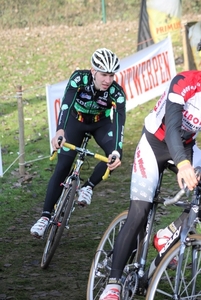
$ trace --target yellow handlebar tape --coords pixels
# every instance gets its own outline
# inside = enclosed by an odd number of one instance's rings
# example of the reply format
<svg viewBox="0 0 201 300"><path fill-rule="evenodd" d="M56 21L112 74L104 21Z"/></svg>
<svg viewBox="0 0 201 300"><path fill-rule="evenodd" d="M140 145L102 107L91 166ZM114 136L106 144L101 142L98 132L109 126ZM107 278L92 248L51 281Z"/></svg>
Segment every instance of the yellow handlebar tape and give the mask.
<svg viewBox="0 0 201 300"><path fill-rule="evenodd" d="M64 146L72 150L75 150L76 148L76 146L72 144L68 143L64 143Z"/></svg>
<svg viewBox="0 0 201 300"><path fill-rule="evenodd" d="M50 161L54 160L55 159L57 155L57 151L54 151L52 155L50 157Z"/></svg>
<svg viewBox="0 0 201 300"><path fill-rule="evenodd" d="M104 162L108 163L108 158L104 156L99 154L95 154L94 157L99 160ZM76 150L76 146L72 144L68 143L64 143L64 146L72 150ZM110 172L108 168L107 169L105 173L102 177L103 180L107 179L109 175ZM51 155L50 159L51 161L54 160L57 154L57 151L53 151L55 152Z"/></svg>
<svg viewBox="0 0 201 300"><path fill-rule="evenodd" d="M101 161L108 163L109 162L107 157L103 156L99 154L95 154L94 156L95 158L100 160Z"/></svg>
<svg viewBox="0 0 201 300"><path fill-rule="evenodd" d="M64 143L64 146L72 150L75 150L76 148L76 146L72 144L68 143ZM51 161L55 159L57 155L57 151L54 151L50 158Z"/></svg>
<svg viewBox="0 0 201 300"><path fill-rule="evenodd" d="M102 177L103 180L106 180L108 177L110 173L110 171L108 167L105 173Z"/></svg>
<svg viewBox="0 0 201 300"><path fill-rule="evenodd" d="M108 163L108 158L99 154L95 154L94 156L95 158L100 160L101 161ZM103 180L106 180L108 177L110 173L110 169L109 171L108 167L105 173L102 177Z"/></svg>

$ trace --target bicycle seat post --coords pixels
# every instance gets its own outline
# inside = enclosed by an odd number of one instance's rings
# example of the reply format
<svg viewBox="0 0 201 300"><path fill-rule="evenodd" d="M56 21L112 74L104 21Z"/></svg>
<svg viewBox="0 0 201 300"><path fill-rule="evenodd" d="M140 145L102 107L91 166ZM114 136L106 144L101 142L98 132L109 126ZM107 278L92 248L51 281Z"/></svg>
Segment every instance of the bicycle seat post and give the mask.
<svg viewBox="0 0 201 300"><path fill-rule="evenodd" d="M149 214L147 218L147 222L145 231L145 235L144 239L145 243L144 243L140 260L140 266L139 271L138 273L141 278L145 275L146 278L145 269L145 267L147 259L148 251L149 247L149 243L151 236L154 222L157 209L159 203L162 203L162 201L160 201L159 194L160 196L160 191L162 183L163 175L164 171L159 174L159 178L155 193L154 199L153 200L153 204L150 210Z"/></svg>

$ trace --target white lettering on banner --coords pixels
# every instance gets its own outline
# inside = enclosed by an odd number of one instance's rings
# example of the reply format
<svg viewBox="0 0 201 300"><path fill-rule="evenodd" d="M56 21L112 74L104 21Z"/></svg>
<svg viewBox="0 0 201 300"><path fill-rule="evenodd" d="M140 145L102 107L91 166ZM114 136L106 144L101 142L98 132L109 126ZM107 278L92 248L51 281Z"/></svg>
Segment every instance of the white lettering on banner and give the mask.
<svg viewBox="0 0 201 300"><path fill-rule="evenodd" d="M170 67L170 63L168 59L168 50L155 56L139 64L135 65L116 74L115 80L123 87L126 94L127 99L132 99L162 84L170 81L171 77Z"/></svg>

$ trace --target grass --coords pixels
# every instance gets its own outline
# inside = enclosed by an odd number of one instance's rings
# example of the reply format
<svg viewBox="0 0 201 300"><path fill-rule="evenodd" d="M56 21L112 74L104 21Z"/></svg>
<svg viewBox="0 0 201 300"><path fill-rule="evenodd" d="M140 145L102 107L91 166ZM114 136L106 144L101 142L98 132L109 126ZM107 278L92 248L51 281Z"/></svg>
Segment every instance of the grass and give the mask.
<svg viewBox="0 0 201 300"><path fill-rule="evenodd" d="M0 135L4 171L7 170L0 182L0 212L1 216L0 231L0 299L30 300L35 299L58 299L84 300L90 265L98 243L104 231L112 219L123 210L128 208L129 202L130 176L134 150L139 139L144 118L154 105L155 100L150 101L128 112L125 131L124 154L121 168L115 171L109 180L97 186L92 204L86 209L76 209L73 215L71 228L67 239L67 233L63 236L62 241L49 269L45 271L40 269L40 263L44 242L33 239L29 233L30 228L40 215L48 181L54 169L56 161L51 162L46 158L49 154L49 138L45 92L45 85L67 79L76 68L90 68L90 54L97 48L105 46L117 53L121 59L135 52L136 48L138 24L137 20L131 21L110 20L105 24L97 20L93 23L85 26L71 27L64 25L47 27L43 26L18 29L19 28L0 30L0 62L2 66L0 70L0 116L1 120ZM25 145L26 177L19 176L18 161L11 166L13 162L18 156L19 149L18 140L19 136L18 113L16 94L16 85L23 85L23 96L25 131ZM164 209L159 210L156 221L156 230L170 223L180 212L168 207L164 216ZM164 185L163 192L173 193L178 188L173 175L168 172L164 178ZM182 56L182 38L181 42L174 46L175 57ZM83 173L86 178L96 162L90 159L90 168ZM97 150L97 146L92 140L91 145L92 149ZM182 70L183 64L176 67Z"/></svg>
<svg viewBox="0 0 201 300"><path fill-rule="evenodd" d="M106 1L82 0L62 0L57 2L44 0L34 1L30 1L29 4L25 1L16 1L8 0L6 3L2 0L0 1L1 11L1 20L0 25L4 28L11 28L16 27L21 28L28 27L32 27L40 25L50 26L56 23L57 25L64 24L71 26L83 26L90 23L103 20L103 12L102 5L105 1L106 10L106 20L131 20L138 16L138 12L140 7L140 0L126 0L123 2L118 0L116 1L113 0L109 2ZM132 9L133 14L129 13Z"/></svg>
<svg viewBox="0 0 201 300"><path fill-rule="evenodd" d="M151 101L139 107L127 114L127 123L125 135L124 156L121 167L106 181L97 186L92 204L86 209L76 209L73 215L69 235L65 233L52 261L50 268L45 271L40 269L40 261L44 245L43 241L34 240L29 234L29 230L34 221L39 217L42 207L47 182L53 171L55 163L46 159L29 163L26 169L27 175L31 176L32 180L23 182L18 176L18 171L16 165L2 178L1 193L2 200L0 208L2 219L1 225L0 254L1 261L0 268L0 284L3 284L1 293L7 297L1 299L14 299L18 300L25 299L55 299L56 295L60 299L68 298L74 300L85 299L85 294L90 265L96 248L101 237L111 220L119 213L128 208L129 202L130 175L134 149L139 138L144 117L156 101ZM39 151L39 155L49 151L48 138L42 138L33 142L27 142L26 155L28 159L37 155L39 147L44 147ZM165 225L170 223L179 212L172 213L168 207L165 214L163 209L159 209L155 225L155 231ZM167 173L164 182L164 191L173 192L174 179ZM83 172L86 179L94 164L93 160L90 160L90 169ZM97 147L92 140L91 146L95 151Z"/></svg>
<svg viewBox="0 0 201 300"><path fill-rule="evenodd" d="M104 20L109 21L130 21L138 19L141 2L140 0L112 0L108 1L100 0L102 1L90 0L66 0L54 1L44 0L30 1L28 2L24 0L6 0L8 1L0 0L0 14L1 18L0 23L0 28L4 29L19 28L42 26L62 25L64 24L68 26L77 26L82 27L90 23L99 22ZM182 0L182 11L184 15L191 14L191 18L200 12L201 5L198 1ZM104 17L104 10L106 15ZM103 8L105 4L105 10Z"/></svg>

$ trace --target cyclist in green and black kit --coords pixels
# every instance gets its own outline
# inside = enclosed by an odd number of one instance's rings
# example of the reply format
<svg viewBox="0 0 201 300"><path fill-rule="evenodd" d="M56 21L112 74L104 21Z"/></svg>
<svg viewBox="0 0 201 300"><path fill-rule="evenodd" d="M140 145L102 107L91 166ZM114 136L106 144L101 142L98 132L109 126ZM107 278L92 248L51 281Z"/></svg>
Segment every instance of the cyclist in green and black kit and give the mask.
<svg viewBox="0 0 201 300"><path fill-rule="evenodd" d="M75 158L76 152L62 147L65 141L80 146L84 136L85 132L90 132L99 146L103 149L110 162L112 156L116 156L116 160L111 164L107 164L103 162L98 163L89 179L84 183L79 195L78 202L82 205L90 204L94 188L102 179L107 167L112 171L121 164L123 139L124 128L126 112L125 110L126 100L125 94L122 88L118 83L114 81L114 74L120 69L120 62L117 56L111 51L105 48L95 50L91 58L91 64L92 66L90 70L77 70L71 76L66 87L58 119L56 134L51 142L54 150L58 149L58 161L54 173L49 182L41 218L34 225L31 229L31 234L38 238L42 237L50 219L52 210L61 193L62 189L60 185L64 180L68 174ZM61 145L59 147L58 140L59 135L63 137ZM113 110L113 117L111 121L111 110Z"/></svg>

